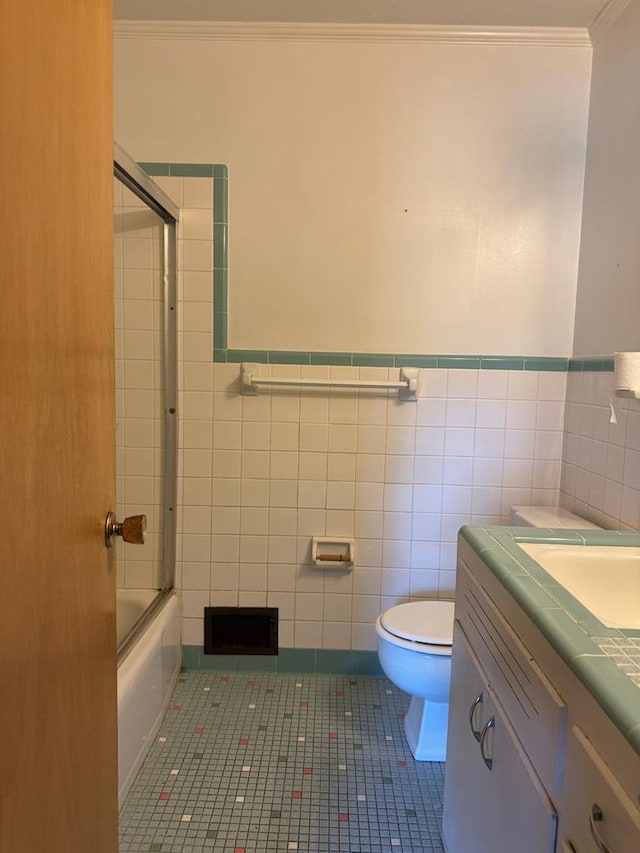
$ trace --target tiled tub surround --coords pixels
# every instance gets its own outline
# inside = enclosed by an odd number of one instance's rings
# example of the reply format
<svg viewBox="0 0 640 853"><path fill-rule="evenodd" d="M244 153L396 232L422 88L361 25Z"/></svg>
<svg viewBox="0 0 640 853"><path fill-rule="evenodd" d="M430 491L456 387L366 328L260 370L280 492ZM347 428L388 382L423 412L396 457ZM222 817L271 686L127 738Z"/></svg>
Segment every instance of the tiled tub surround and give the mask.
<svg viewBox="0 0 640 853"><path fill-rule="evenodd" d="M640 684L638 678L640 667L620 666L622 654L615 647L630 648L635 645L640 631L607 627L541 568L538 563L518 547L518 542L537 542L548 540L554 543L584 546L610 545L636 547L640 546L640 534L611 531L533 529L525 528L493 528L465 527L460 534L481 558L595 699L625 738L640 754ZM632 653L627 664L634 662Z"/></svg>
<svg viewBox="0 0 640 853"><path fill-rule="evenodd" d="M609 372L568 372L564 447L560 499L562 506L607 528L636 530L640 529L640 401L613 396L613 374ZM617 424L610 423L611 411L611 399L616 413Z"/></svg>
<svg viewBox="0 0 640 853"><path fill-rule="evenodd" d="M180 678L161 729L132 788L120 816L120 853L196 853L203 850L224 853L257 853L295 850L310 853L332 853L339 850L351 853L442 853L441 829L444 764L413 761L402 729L407 696L384 679L297 675L236 674L228 675L187 671Z"/></svg>

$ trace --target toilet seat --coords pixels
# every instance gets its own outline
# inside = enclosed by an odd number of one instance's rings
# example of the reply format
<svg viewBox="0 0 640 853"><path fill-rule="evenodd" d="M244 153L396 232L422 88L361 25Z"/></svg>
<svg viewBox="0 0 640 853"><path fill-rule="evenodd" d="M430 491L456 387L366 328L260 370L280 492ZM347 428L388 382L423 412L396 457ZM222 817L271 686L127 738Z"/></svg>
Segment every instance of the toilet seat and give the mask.
<svg viewBox="0 0 640 853"><path fill-rule="evenodd" d="M394 606L380 615L380 622L385 631L397 638L418 645L426 645L440 647L451 647L453 639L454 603L449 601L417 601Z"/></svg>

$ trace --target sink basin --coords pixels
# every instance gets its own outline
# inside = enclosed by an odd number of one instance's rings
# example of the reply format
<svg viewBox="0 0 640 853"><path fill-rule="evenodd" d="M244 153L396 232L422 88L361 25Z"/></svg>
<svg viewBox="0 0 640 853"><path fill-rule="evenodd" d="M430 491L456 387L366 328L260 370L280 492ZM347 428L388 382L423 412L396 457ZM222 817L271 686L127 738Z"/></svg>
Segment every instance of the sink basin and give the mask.
<svg viewBox="0 0 640 853"><path fill-rule="evenodd" d="M540 566L589 610L607 627L640 629L640 548L617 546L589 546L558 544L526 543L518 542L519 547L537 562Z"/></svg>

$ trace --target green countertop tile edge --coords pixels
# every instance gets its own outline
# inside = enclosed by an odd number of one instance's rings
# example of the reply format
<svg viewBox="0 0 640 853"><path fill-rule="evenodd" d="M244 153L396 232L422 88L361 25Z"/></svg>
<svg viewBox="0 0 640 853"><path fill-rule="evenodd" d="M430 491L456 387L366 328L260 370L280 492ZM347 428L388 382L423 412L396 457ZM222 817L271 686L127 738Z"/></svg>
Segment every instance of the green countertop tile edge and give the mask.
<svg viewBox="0 0 640 853"><path fill-rule="evenodd" d="M594 636L626 637L640 634L635 629L608 628L518 546L519 542L545 542L582 546L614 545L628 547L640 547L640 533L629 533L618 531L547 529L519 527L483 527L468 525L460 529L460 534L482 558L493 573L520 605L629 741L640 753L640 708L638 688L593 641Z"/></svg>
<svg viewBox="0 0 640 853"><path fill-rule="evenodd" d="M183 645L182 650L182 665L185 670L220 672L260 672L318 674L365 675L375 677L385 677L376 652L363 650L297 649L282 648L277 655L205 655L202 646L192 645Z"/></svg>

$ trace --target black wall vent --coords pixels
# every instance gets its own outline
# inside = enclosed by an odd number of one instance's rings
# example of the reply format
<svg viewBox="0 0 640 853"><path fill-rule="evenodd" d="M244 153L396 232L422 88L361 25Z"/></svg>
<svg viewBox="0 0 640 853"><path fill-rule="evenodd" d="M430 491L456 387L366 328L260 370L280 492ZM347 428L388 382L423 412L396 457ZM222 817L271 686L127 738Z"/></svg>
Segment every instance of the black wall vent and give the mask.
<svg viewBox="0 0 640 853"><path fill-rule="evenodd" d="M204 607L204 654L229 654L278 655L278 608L260 607Z"/></svg>

